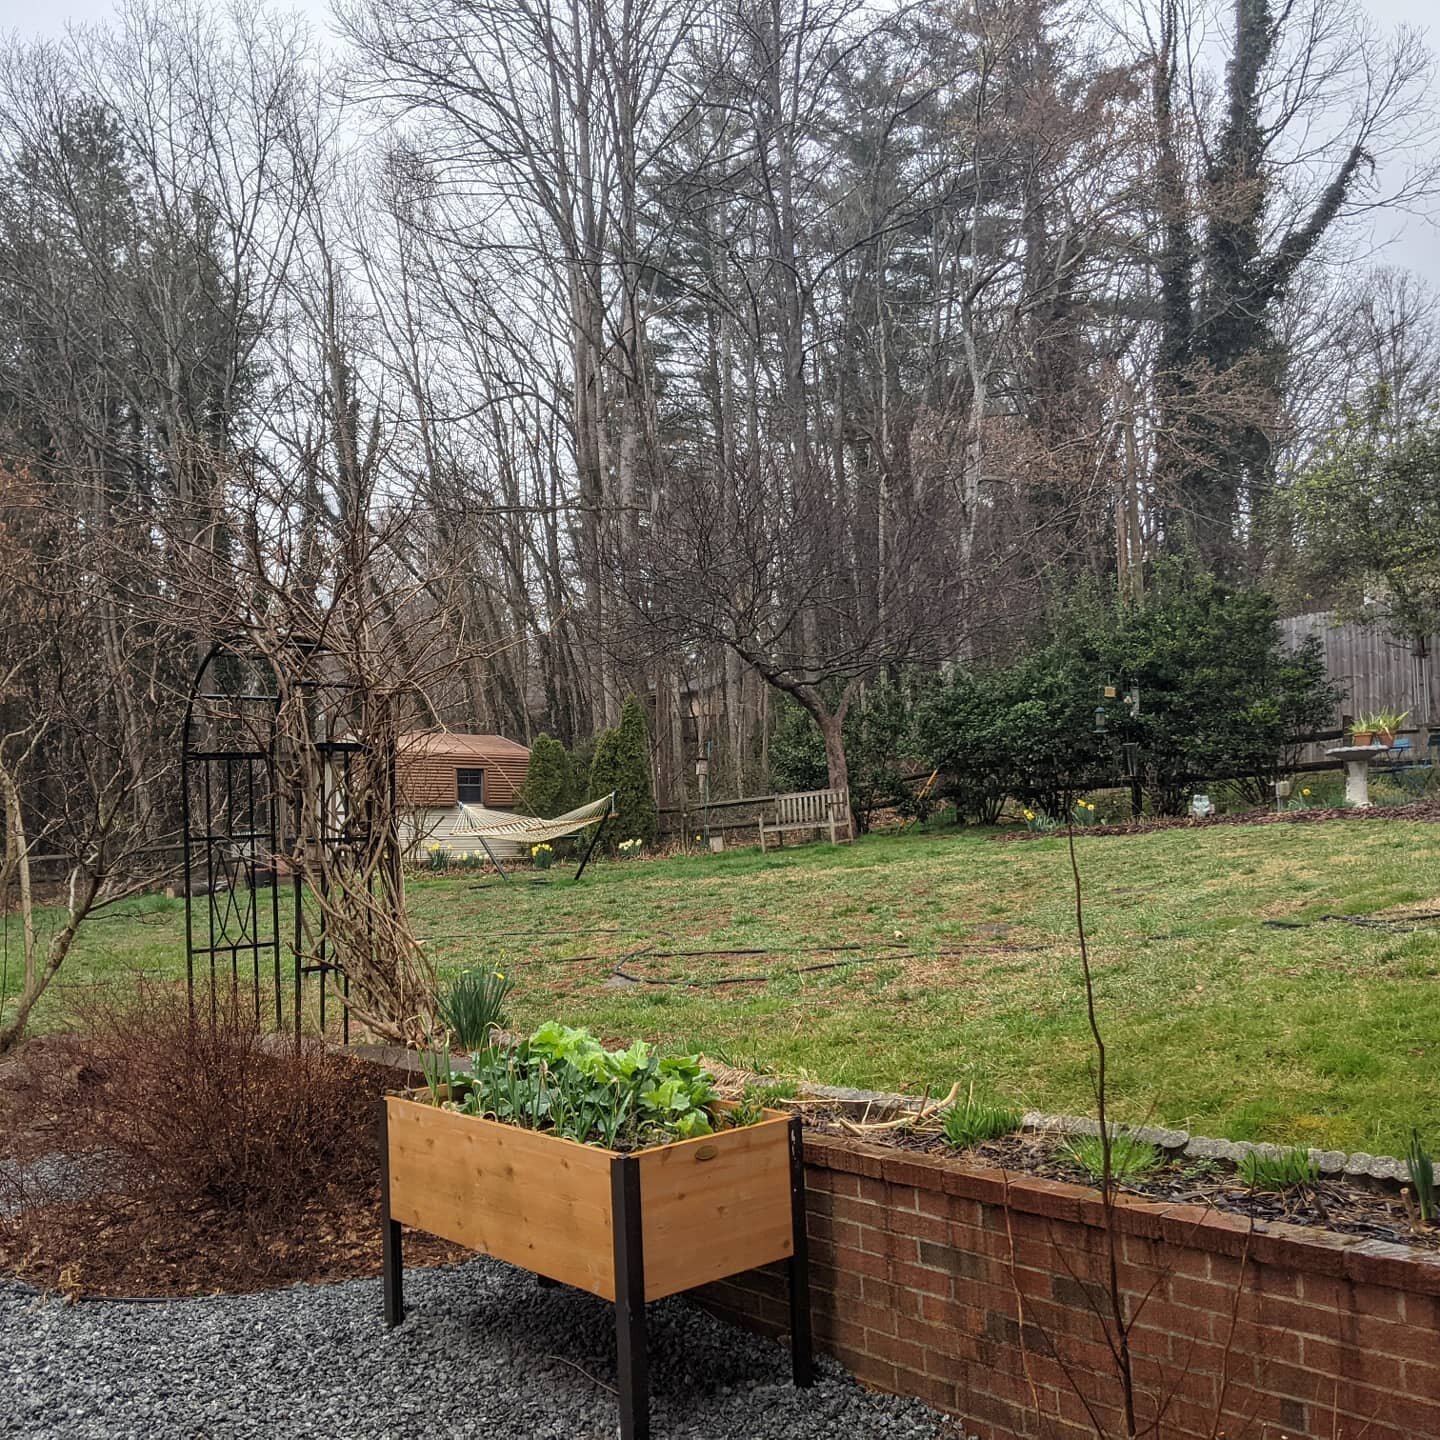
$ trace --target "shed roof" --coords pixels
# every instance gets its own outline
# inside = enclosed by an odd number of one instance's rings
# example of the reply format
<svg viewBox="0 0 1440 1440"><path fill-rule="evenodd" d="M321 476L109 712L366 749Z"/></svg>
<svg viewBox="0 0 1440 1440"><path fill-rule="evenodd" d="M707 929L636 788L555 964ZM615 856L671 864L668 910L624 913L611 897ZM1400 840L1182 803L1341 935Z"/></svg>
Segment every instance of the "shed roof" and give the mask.
<svg viewBox="0 0 1440 1440"><path fill-rule="evenodd" d="M402 732L398 737L398 748L403 753L437 758L478 759L507 756L529 756L528 747L497 734L464 733L438 730Z"/></svg>

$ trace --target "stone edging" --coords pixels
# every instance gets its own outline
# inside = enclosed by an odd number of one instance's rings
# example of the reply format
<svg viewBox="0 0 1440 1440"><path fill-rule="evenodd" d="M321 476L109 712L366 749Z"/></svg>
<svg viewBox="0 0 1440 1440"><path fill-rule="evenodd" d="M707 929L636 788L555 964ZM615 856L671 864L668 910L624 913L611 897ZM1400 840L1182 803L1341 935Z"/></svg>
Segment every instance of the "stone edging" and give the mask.
<svg viewBox="0 0 1440 1440"><path fill-rule="evenodd" d="M1287 1153L1287 1147L1272 1144L1213 1139L1194 1135L1184 1130L1163 1127L1116 1124L1113 1129L1178 1157L1200 1160L1222 1160L1238 1165L1250 1153L1272 1158ZM1405 1163L1392 1157L1311 1149L1306 1151L1324 1175L1396 1185L1409 1182ZM801 1091L806 1096L854 1106L867 1106L882 1115L918 1109L921 1101L913 1096L840 1087L806 1084ZM1022 1129L1029 1133L1068 1135L1099 1135L1098 1120L1029 1110L1022 1115Z"/></svg>

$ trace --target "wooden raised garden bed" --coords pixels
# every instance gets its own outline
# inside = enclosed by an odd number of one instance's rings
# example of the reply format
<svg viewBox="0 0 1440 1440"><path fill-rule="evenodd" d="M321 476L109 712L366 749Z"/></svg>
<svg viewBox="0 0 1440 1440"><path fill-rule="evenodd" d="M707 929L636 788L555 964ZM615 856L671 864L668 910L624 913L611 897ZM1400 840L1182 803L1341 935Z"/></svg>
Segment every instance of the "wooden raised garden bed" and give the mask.
<svg viewBox="0 0 1440 1440"><path fill-rule="evenodd" d="M643 1440L649 1433L645 1303L780 1260L788 1261L793 1376L801 1387L813 1380L800 1119L767 1109L758 1123L626 1154L392 1095L382 1108L382 1215L385 1318L392 1328L404 1319L402 1283L402 1225L419 1229L615 1303L622 1440Z"/></svg>

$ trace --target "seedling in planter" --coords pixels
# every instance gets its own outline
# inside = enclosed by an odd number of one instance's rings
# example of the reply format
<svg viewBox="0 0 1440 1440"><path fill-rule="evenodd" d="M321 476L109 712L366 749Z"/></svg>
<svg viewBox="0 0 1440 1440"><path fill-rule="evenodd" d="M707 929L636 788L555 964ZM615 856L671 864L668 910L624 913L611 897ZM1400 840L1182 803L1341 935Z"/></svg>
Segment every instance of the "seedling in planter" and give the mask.
<svg viewBox="0 0 1440 1440"><path fill-rule="evenodd" d="M1306 1150L1298 1147L1282 1151L1274 1156L1255 1151L1248 1152L1240 1163L1238 1174L1250 1189L1263 1192L1280 1193L1288 1190L1312 1187L1319 1183L1320 1175L1319 1167Z"/></svg>
<svg viewBox="0 0 1440 1440"><path fill-rule="evenodd" d="M1155 1169L1160 1163L1160 1152L1153 1146L1120 1132L1115 1132L1110 1139L1110 1176L1113 1181L1133 1181ZM1104 1161L1102 1142L1100 1136L1084 1136L1068 1140L1063 1148L1070 1159L1087 1173L1095 1183L1103 1183Z"/></svg>
<svg viewBox="0 0 1440 1440"><path fill-rule="evenodd" d="M432 1040L420 1053L420 1060L423 1076L431 1097L432 1106L441 1102L440 1090L444 1088L448 1097L452 1080L452 1068L451 1053L448 1044L436 1043Z"/></svg>
<svg viewBox="0 0 1440 1440"><path fill-rule="evenodd" d="M1432 1158L1421 1141L1418 1130L1413 1130L1407 1147L1405 1159L1411 1188L1421 1221L1426 1224L1433 1224L1436 1218L1436 1204L1434 1170Z"/></svg>
<svg viewBox="0 0 1440 1440"><path fill-rule="evenodd" d="M968 1094L945 1111L942 1121L947 1141L956 1149L964 1149L989 1140L997 1139L1017 1131L1022 1123L1020 1113L1006 1106L984 1099L977 1099L972 1085Z"/></svg>
<svg viewBox="0 0 1440 1440"><path fill-rule="evenodd" d="M1222 1173L1222 1167L1220 1163L1213 1160L1203 1159L1187 1163L1179 1172L1179 1178L1189 1181L1200 1182L1212 1180Z"/></svg>

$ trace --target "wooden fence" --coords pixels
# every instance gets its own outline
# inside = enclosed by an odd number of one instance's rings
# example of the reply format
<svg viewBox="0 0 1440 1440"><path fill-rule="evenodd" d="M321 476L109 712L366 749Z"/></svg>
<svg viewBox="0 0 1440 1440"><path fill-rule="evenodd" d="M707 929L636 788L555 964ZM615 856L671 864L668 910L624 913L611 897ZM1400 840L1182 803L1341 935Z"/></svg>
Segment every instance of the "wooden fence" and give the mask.
<svg viewBox="0 0 1440 1440"><path fill-rule="evenodd" d="M1347 692L1332 716L1337 731L1349 717L1380 709L1409 712L1406 730L1419 733L1422 748L1430 728L1440 728L1440 671L1435 660L1440 648L1440 635L1433 636L1419 645L1375 627L1336 621L1328 611L1294 616L1280 622L1286 642L1296 648L1311 635L1319 638L1329 677ZM1313 763L1323 760L1323 745L1307 746L1301 760Z"/></svg>

